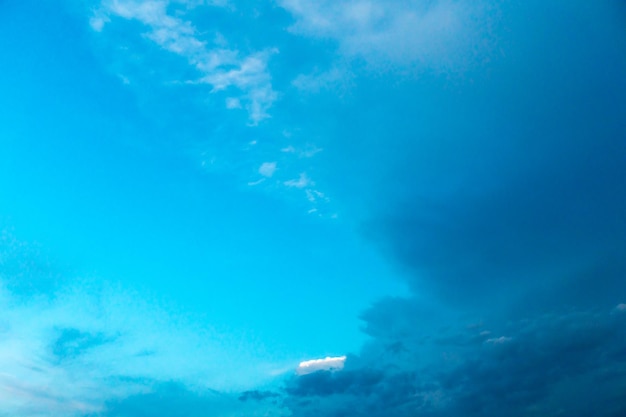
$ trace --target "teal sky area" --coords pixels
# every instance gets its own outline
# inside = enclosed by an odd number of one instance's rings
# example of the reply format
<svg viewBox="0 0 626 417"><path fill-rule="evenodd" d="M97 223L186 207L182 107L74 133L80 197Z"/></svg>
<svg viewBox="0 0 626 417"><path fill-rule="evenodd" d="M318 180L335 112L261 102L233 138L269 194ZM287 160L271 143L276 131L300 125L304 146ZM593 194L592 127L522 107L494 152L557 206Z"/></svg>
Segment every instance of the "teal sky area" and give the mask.
<svg viewBox="0 0 626 417"><path fill-rule="evenodd" d="M81 279L115 283L195 317L199 326L208 325L260 344L259 359L296 364L309 356L337 355L358 347L363 338L358 331L357 312L382 293L401 294L403 284L378 278L394 273L369 244L358 240L353 224L331 212L333 204L323 196L324 216L308 212L317 206L307 198L307 192L322 193L311 187L290 187L257 172L263 163L277 164L275 176L298 181L300 172L288 164L306 166L313 157L324 160L322 155L295 156L283 166L266 154L287 159L279 149L297 145L308 153L315 145L285 138L280 126L252 126L246 111L233 117L227 108L204 109L193 86L171 85L172 79L135 89L109 68L106 48L117 49L120 45L107 45L79 14L78 6L44 4L32 10L27 4L6 4L3 50L12 66L6 68L3 80L3 221L18 238L37 243L63 270L64 286ZM166 62L179 58L146 41L140 32L124 41L138 44ZM247 184L264 178L275 183L263 189ZM210 169L204 167L208 158L216 158L225 167ZM204 90L210 100L222 102L221 94ZM227 149L207 151L216 142ZM113 22L111 31L127 22Z"/></svg>

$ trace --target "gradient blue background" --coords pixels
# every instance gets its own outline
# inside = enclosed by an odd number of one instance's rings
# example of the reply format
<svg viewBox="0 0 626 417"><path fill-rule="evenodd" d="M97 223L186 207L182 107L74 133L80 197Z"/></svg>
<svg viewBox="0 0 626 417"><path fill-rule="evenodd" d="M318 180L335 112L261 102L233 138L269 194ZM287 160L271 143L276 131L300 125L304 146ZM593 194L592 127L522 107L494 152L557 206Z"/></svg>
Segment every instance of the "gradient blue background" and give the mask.
<svg viewBox="0 0 626 417"><path fill-rule="evenodd" d="M261 3L180 0L26 1L0 1L0 308L0 415L155 416L191 415L396 416L588 415L617 416L626 412L626 201L626 8L618 1L513 1L323 1L289 0ZM348 354L344 370L297 376L294 372L300 361Z"/></svg>

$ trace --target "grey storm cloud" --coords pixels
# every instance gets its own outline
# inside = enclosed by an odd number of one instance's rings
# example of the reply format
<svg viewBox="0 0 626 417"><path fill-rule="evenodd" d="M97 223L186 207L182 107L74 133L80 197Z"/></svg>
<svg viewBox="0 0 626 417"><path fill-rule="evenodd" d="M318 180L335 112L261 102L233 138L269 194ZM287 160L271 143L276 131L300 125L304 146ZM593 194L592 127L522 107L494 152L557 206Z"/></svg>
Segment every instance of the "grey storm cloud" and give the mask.
<svg viewBox="0 0 626 417"><path fill-rule="evenodd" d="M626 382L626 313L609 309L605 311L563 312L559 314L548 314L495 326L491 332L487 326L464 326L457 322L455 329L439 330L425 343L411 335L397 340L404 348L400 350L389 349L376 338L361 354L356 368L336 373L324 371L292 379L286 390L285 404L295 416L325 415L330 416L454 416L458 415L488 417L501 415L520 416L594 415L601 416L618 416L626 412L626 401L622 395ZM426 361L419 357L428 351L424 344L430 344L437 355L430 355ZM369 315L384 314L388 312L373 310Z"/></svg>

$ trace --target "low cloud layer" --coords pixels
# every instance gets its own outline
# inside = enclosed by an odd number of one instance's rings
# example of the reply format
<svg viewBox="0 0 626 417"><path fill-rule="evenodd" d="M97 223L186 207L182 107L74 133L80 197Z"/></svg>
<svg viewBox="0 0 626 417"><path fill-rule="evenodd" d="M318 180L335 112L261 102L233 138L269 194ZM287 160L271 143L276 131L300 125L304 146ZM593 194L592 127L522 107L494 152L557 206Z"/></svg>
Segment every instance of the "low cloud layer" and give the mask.
<svg viewBox="0 0 626 417"><path fill-rule="evenodd" d="M413 321L403 337L381 330L359 356L348 362L345 371L334 373L322 371L293 379L287 387L285 404L296 417L317 415L384 416L499 416L504 411L510 416L561 415L581 416L590 414L616 417L626 412L626 402L622 394L626 381L626 341L623 330L626 325L626 314L614 314L609 307L604 311L566 312L536 316L515 322L467 323L461 320L433 333L420 331L420 320ZM389 313L390 304L375 307L367 313L371 320Z"/></svg>

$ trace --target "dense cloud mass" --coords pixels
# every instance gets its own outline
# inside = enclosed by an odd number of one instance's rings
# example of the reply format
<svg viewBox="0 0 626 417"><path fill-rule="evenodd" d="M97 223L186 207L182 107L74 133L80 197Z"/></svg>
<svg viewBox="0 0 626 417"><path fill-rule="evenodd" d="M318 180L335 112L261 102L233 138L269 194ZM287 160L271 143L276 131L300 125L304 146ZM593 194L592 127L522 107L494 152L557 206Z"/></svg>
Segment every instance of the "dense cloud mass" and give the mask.
<svg viewBox="0 0 626 417"><path fill-rule="evenodd" d="M371 147L384 167L384 182L371 184L377 200L368 204L363 230L406 269L409 281L417 293L429 293L455 304L479 305L506 291L506 303L510 304L512 295L541 297L548 292L563 302L582 303L581 296L612 302L615 289L625 290L623 277L626 246L626 185L625 142L626 84L621 74L626 70L624 30L618 26L620 8L586 6L577 1L540 6L536 1L502 6L497 36L502 52L491 57L493 63L468 71L464 78L447 83L435 78L405 82L405 88L432 106L403 103L391 121L387 150L376 143L382 133L373 126L385 120L374 112L363 132L364 147ZM354 164L348 169L367 170ZM370 99L381 91L373 88Z"/></svg>
<svg viewBox="0 0 626 417"><path fill-rule="evenodd" d="M626 81L624 10L614 2L592 6L583 2L531 2L500 4L496 36L501 49L490 64L468 72L465 79L434 83L441 91L432 91L433 78L405 82L404 87L426 101L431 100L432 108L402 103L388 128L388 149L378 144L383 130L375 126L387 118L372 111L369 123L362 127L360 147L370 148L384 167L384 181L363 184L347 179L364 194L369 187L375 196L367 201L363 231L400 265L416 296L384 300L363 313L364 331L372 338L357 357L349 357L343 373L320 373L294 379L287 388L286 404L295 416L558 416L618 416L626 413L626 318L620 305L626 293ZM345 170L363 174L368 168L347 161ZM361 98L372 99L382 91L374 87Z"/></svg>
<svg viewBox="0 0 626 417"><path fill-rule="evenodd" d="M341 373L321 372L294 379L287 388L286 404L295 416L325 415L330 416L499 416L504 414L512 416L547 416L570 415L621 416L626 410L626 400L622 397L626 383L626 314L617 310L540 315L530 319L507 323L493 329L485 323L442 329L432 334L419 332L419 322L402 337L381 334L365 348L360 358L353 358L356 366ZM372 316L377 315L375 310L368 313Z"/></svg>

